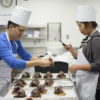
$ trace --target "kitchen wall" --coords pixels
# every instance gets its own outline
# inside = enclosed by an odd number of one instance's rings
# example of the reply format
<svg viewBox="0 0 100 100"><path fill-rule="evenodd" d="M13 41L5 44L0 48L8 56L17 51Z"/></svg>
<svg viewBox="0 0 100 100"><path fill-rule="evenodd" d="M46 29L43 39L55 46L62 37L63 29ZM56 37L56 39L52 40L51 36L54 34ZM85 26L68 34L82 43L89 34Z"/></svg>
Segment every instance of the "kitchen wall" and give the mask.
<svg viewBox="0 0 100 100"><path fill-rule="evenodd" d="M97 21L99 25L100 21L100 13L99 9L100 9L99 3L100 5L100 0L26 0L28 1L23 1L18 3L19 5L29 8L33 12L29 22L31 24L46 24L48 22L61 22L62 24L62 40L67 43L71 42L74 46L78 46L80 45L79 41L80 43L82 36L78 29L76 22L76 18L75 20L76 14L76 9L77 5L82 5L86 4L93 5L98 12L97 15ZM66 35L69 35L69 40L66 39ZM18 0L20 1L22 0Z"/></svg>
<svg viewBox="0 0 100 100"><path fill-rule="evenodd" d="M55 22L61 22L62 24L62 31L61 29L62 35L62 40L66 43L73 43L71 44L75 47L77 47L79 46L81 41L84 36L79 32L78 27L76 23L76 7L79 5L93 5L97 11L97 21L100 26L100 13L99 9L100 9L99 3L100 5L100 0L18 0L18 5L20 5L29 9L32 11L32 14L30 19L29 22L30 25L41 25L46 26L48 22L54 23ZM59 42L49 41L41 41L41 43L37 43L38 47L40 44L40 46L45 44L48 48L50 50L54 52L56 51L56 52L60 50L64 51L63 47L62 46ZM23 41L23 45L26 46L33 45L37 45L33 43L35 41L30 41L30 40L28 41ZM5 9L2 8L4 7L0 7L0 11L11 11L13 7ZM69 36L69 39L66 37Z"/></svg>

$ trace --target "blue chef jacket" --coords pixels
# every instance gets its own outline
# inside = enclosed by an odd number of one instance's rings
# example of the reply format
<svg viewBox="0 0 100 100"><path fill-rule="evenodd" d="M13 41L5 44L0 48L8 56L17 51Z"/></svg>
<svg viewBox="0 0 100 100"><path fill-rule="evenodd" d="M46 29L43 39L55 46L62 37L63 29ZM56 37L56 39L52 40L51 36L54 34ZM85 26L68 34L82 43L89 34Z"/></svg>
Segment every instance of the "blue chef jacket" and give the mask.
<svg viewBox="0 0 100 100"><path fill-rule="evenodd" d="M9 44L9 42L6 35L6 32L4 32L0 34L0 60L4 60L6 64L10 66L11 68L20 69L18 68L22 69L25 68L26 64L27 63L25 62L30 60L32 56L24 49L20 41L21 40L12 41L11 40ZM14 53L15 55L16 53L24 60L19 60L14 57ZM17 43L17 47L16 45Z"/></svg>

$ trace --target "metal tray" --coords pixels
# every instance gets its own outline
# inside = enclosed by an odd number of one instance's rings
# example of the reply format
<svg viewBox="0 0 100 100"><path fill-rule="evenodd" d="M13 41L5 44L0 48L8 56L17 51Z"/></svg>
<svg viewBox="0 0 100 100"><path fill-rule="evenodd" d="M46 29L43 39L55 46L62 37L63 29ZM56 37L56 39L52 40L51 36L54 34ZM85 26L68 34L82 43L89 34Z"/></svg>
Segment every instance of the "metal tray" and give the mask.
<svg viewBox="0 0 100 100"><path fill-rule="evenodd" d="M60 86L60 85L64 87L73 87L74 85L75 84L71 81L67 79L64 79L60 80L53 80L53 85L48 87L53 87ZM25 80L26 84L23 88L26 89L30 89L35 87L30 87L30 84L32 80ZM39 84L43 85L45 82L45 80L39 80ZM14 83L12 87L13 89L14 87Z"/></svg>
<svg viewBox="0 0 100 100"><path fill-rule="evenodd" d="M52 79L69 79L70 78L68 73L65 73L66 77L67 78L57 78L58 73L52 73L53 76ZM22 79L30 80L34 79L33 76L35 74L29 74L31 75L30 78L24 78ZM16 79L20 79L22 76L22 74L21 74L16 77L14 78ZM43 77L45 74L44 73L40 73L42 77L38 79L45 79Z"/></svg>
<svg viewBox="0 0 100 100"><path fill-rule="evenodd" d="M76 93L73 87L64 87L63 89L66 94L67 95L62 96L64 95L60 96L61 95L55 95L54 92L54 88L50 88L48 89L47 87L47 93L46 94L42 94L40 98L34 98L37 100L37 99L41 100L39 99L45 100L43 99L48 100L52 100L56 99L63 100L78 100ZM11 88L5 97L6 98L10 99L8 98L10 98L14 100L26 100L26 98L29 98L31 94L32 89L24 89L27 96L28 97L22 98L14 98L14 95L12 94L12 90Z"/></svg>
<svg viewBox="0 0 100 100"><path fill-rule="evenodd" d="M53 74L53 78L54 84L52 86L48 87L46 87L47 91L47 93L41 96L43 97L39 98L34 98L32 99L39 100L54 100L56 99L59 100L57 99L62 100L78 100L78 97L75 89L74 84L70 79L68 74L66 74L67 76L68 77L64 79L60 79L56 77L58 74L59 73L51 73ZM28 79L24 79L24 80L26 83L25 87L22 88L24 89L27 96L28 97L22 98L14 98L14 95L12 93L15 83L12 84L9 89L7 93L4 98L6 99L7 98L9 100L9 99L12 100L26 100L26 98L30 97L31 93L31 91L36 87L31 87L29 86L31 82L34 78L31 77L34 75L30 75L32 76ZM59 96L54 94L54 87L56 87L57 86L63 86L63 90L65 91L66 95L64 96ZM42 77L40 80L39 78L40 84L44 84L45 81ZM21 74L17 76L15 81L21 78L22 74ZM45 74L41 73L43 77L43 75Z"/></svg>

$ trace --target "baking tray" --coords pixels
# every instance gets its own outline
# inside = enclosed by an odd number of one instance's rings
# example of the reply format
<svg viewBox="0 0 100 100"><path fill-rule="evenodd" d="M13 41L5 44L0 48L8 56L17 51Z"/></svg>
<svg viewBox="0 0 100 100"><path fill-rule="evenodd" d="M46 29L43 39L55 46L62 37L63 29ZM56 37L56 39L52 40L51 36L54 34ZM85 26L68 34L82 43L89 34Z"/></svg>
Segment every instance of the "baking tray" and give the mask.
<svg viewBox="0 0 100 100"><path fill-rule="evenodd" d="M60 85L64 87L73 87L74 85L74 83L73 82L68 80L69 79L64 79L60 80L53 80L53 85L51 86L45 86L48 87L53 87L60 86ZM25 80L26 84L23 88L24 89L30 89L35 87L30 87L30 84L32 80ZM45 80L39 80L39 84L43 85L45 82ZM14 87L14 83L12 87L13 89Z"/></svg>
<svg viewBox="0 0 100 100"><path fill-rule="evenodd" d="M39 99L39 100L43 99L41 100L51 100L55 99L64 100L78 100L75 90L73 87L64 87L63 89L66 94L67 95L61 96L59 96L54 94L54 88L51 88L47 89L47 93L45 94L41 94L43 95L39 98L35 98L35 100ZM14 98L14 95L12 94L12 90L11 88L5 97L6 98L10 99L8 98L15 100L26 100L26 98L30 97L32 89L24 89L27 96L28 97L22 98ZM33 99L34 99L34 98L33 97Z"/></svg>
<svg viewBox="0 0 100 100"><path fill-rule="evenodd" d="M68 80L70 77L68 73L65 73L66 77L66 78L61 78L57 78L58 73L52 73L53 76L52 79L66 79L67 77ZM31 75L30 78L22 78L26 80L30 80L34 79L33 76L35 74L29 74ZM19 75L14 78L16 79L20 79L22 76L22 74L19 74ZM43 77L45 74L44 73L40 73L42 77L38 79L45 79Z"/></svg>
<svg viewBox="0 0 100 100"><path fill-rule="evenodd" d="M53 78L54 84L52 86L48 87L46 87L47 91L47 93L40 98L34 98L32 99L39 100L55 100L55 99L59 100L57 99L62 100L78 100L78 98L75 87L74 86L74 82L73 84L72 79L71 81L68 73L65 73L67 77L64 79L60 79L56 77L58 74L59 73L51 73L53 74ZM14 95L12 93L15 83L12 84L9 89L7 93L4 98L7 99L5 98L12 100L26 100L26 98L30 97L31 91L36 87L31 87L29 86L32 80L34 79L32 73L30 78L24 78L24 80L26 83L25 87L22 88L25 90L27 97L23 98L13 98ZM66 92L66 96L60 96L56 95L52 92L54 92L54 87L55 87L58 86L62 86L65 92ZM39 80L40 84L44 84L45 81L44 78L39 78ZM19 74L16 78L15 81L21 78L22 74L23 73ZM43 77L44 75L43 73L39 73L42 74Z"/></svg>

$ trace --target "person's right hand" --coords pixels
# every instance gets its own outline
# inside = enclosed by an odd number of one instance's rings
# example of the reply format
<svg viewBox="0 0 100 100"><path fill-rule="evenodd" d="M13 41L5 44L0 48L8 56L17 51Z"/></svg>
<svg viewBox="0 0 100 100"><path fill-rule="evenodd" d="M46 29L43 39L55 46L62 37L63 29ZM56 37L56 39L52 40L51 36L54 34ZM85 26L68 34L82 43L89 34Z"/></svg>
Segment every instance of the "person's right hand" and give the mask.
<svg viewBox="0 0 100 100"><path fill-rule="evenodd" d="M64 47L67 51L72 52L73 50L73 48L71 44L65 46Z"/></svg>
<svg viewBox="0 0 100 100"><path fill-rule="evenodd" d="M44 67L52 66L51 65L51 63L49 59L41 59L39 62L39 66Z"/></svg>

